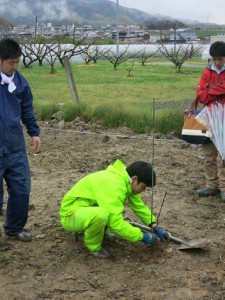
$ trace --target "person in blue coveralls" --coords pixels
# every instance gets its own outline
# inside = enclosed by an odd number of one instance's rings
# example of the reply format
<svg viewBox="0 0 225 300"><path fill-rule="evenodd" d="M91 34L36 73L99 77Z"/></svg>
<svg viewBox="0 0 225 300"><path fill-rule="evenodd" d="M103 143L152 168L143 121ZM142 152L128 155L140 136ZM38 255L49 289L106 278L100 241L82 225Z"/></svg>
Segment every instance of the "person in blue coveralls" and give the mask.
<svg viewBox="0 0 225 300"><path fill-rule="evenodd" d="M29 165L23 132L23 124L26 128L27 132L32 138L33 146L35 152L40 152L41 142L39 137L40 133L40 129L37 123L33 108L33 96L29 85L26 80L17 70L22 52L20 45L14 40L9 38L0 40L0 212L2 212L3 198L3 179L7 186L8 198L4 228L5 235L25 242L32 240L32 234L24 230L28 218L30 190L31 184Z"/></svg>

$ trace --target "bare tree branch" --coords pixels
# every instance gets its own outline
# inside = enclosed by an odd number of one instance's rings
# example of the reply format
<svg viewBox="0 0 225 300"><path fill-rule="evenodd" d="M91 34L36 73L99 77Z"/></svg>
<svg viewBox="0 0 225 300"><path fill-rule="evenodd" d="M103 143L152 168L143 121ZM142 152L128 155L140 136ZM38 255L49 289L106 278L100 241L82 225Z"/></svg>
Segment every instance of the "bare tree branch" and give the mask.
<svg viewBox="0 0 225 300"><path fill-rule="evenodd" d="M69 59L74 56L79 55L80 55L90 47L95 41L93 41L89 44L85 46L80 46L82 45L82 41L84 41L84 38L81 40L75 42L77 43L73 44L68 44L66 45L61 43L60 39L56 40L53 47L52 47L51 51L53 51L58 60L63 67L64 67L64 63L63 60L66 55L68 58Z"/></svg>
<svg viewBox="0 0 225 300"><path fill-rule="evenodd" d="M104 57L113 65L114 69L115 70L118 66L126 61L131 58L135 58L138 54L142 52L143 50L138 51L134 53L132 53L128 52L129 46L129 44L124 50L118 53L118 54L113 51L110 49L103 54Z"/></svg>
<svg viewBox="0 0 225 300"><path fill-rule="evenodd" d="M176 45L176 42L169 50L164 44L160 43L158 49L161 53L164 56L175 65L176 68L177 66L179 73L184 62L191 58L196 54L197 54L202 47L201 45L196 45L192 43L187 44L186 46L180 45Z"/></svg>
<svg viewBox="0 0 225 300"><path fill-rule="evenodd" d="M87 65L90 61L93 61L94 63L98 62L96 61L101 58L106 51L105 49L101 49L101 47L97 45L96 45L91 48L86 48L84 52L80 54L82 55L81 56L84 60Z"/></svg>
<svg viewBox="0 0 225 300"><path fill-rule="evenodd" d="M158 49L154 52L146 52L146 51L145 47L144 50L142 50L140 57L141 65L144 66L146 61L150 58L152 57L159 52L159 49Z"/></svg>

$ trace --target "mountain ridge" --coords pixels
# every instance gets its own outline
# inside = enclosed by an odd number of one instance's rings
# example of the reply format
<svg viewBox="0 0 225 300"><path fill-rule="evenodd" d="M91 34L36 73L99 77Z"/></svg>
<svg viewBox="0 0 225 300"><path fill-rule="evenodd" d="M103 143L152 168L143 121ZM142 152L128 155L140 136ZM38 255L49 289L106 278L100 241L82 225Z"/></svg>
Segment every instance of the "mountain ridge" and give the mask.
<svg viewBox="0 0 225 300"><path fill-rule="evenodd" d="M73 23L78 25L87 24L93 25L102 24L116 24L117 4L109 0L49 0L46 4L46 0L23 0L22 2L18 2L18 6L9 9L8 4L1 4L1 17L14 24L22 24L31 25L35 23L36 16L38 18L38 22L50 22L55 25L69 24ZM144 21L150 19L156 20L159 18L142 11L131 8L127 8L123 6L119 6L119 20L121 24L143 24Z"/></svg>
<svg viewBox="0 0 225 300"><path fill-rule="evenodd" d="M24 0L17 2L17 5L11 5L9 1L1 3L0 18L0 29L9 26L11 24L16 25L20 24L27 25L34 25L37 19L39 23L52 23L53 26L69 25L74 24L75 26L84 25L91 25L97 26L110 24L111 25L115 25L117 16L117 4L111 0L47 0ZM119 5L119 24L134 24L138 25L142 24L146 21L153 23L163 19L170 20L178 20L188 25L200 23L201 22L184 19L175 19L169 16L158 14L153 15L137 9L129 8ZM210 23L212 25L216 25L218 24Z"/></svg>

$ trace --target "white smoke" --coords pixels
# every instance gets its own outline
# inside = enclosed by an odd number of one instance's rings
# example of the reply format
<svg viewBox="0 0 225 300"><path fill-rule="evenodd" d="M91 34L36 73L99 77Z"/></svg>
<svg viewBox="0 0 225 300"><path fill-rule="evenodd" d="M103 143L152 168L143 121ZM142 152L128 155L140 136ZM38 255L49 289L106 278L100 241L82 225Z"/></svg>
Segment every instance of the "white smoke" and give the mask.
<svg viewBox="0 0 225 300"><path fill-rule="evenodd" d="M72 15L67 5L67 0L61 0L59 1L54 1L46 3L46 0L45 3L41 3L43 2L36 3L36 7L43 11L43 15L40 17L43 19L56 19L54 18L61 19L65 19Z"/></svg>
<svg viewBox="0 0 225 300"><path fill-rule="evenodd" d="M15 18L19 16L21 16L32 15L32 11L27 7L27 2L25 1L17 1L13 3L13 2L6 0L0 0L0 14L3 18L7 19L8 14L9 15Z"/></svg>
<svg viewBox="0 0 225 300"><path fill-rule="evenodd" d="M23 16L33 16L38 15L39 20L50 19L59 19L57 20L65 19L73 17L77 15L76 12L71 12L68 6L67 0L53 0L55 1L50 0L46 1L42 0L37 0L33 2L29 2L29 0L16 1L14 5L8 0L0 0L0 16L5 19L10 18L15 18ZM32 5L32 9L28 8Z"/></svg>

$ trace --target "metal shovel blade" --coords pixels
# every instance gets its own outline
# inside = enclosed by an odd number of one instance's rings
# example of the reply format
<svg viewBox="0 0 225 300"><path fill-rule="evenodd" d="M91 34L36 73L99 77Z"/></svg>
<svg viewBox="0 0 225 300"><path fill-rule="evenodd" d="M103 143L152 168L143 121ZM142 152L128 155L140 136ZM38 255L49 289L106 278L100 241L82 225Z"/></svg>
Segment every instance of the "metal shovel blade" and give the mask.
<svg viewBox="0 0 225 300"><path fill-rule="evenodd" d="M196 239L188 241L183 240L175 237L170 234L169 233L170 239L170 240L176 243L178 243L182 245L179 249L181 250L190 249L196 249L203 248L209 244L210 240L206 238Z"/></svg>
<svg viewBox="0 0 225 300"><path fill-rule="evenodd" d="M211 241L206 238L203 238L199 239L194 239L187 242L187 244L183 244L177 249L182 250L199 249L202 249L208 246L210 242Z"/></svg>

